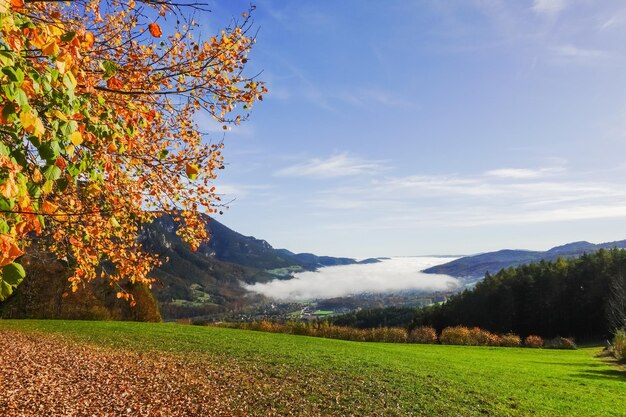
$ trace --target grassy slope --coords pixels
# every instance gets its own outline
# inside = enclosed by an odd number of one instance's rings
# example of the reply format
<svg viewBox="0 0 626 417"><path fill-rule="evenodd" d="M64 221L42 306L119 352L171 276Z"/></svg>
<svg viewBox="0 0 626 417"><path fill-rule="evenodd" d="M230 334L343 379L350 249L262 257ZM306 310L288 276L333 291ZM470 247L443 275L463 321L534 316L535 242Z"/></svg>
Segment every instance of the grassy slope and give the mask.
<svg viewBox="0 0 626 417"><path fill-rule="evenodd" d="M0 320L0 329L59 333L79 341L126 349L171 352L197 358L210 357L212 362L234 363L257 374L260 368L267 382L288 380L286 396L303 397L302 410L307 407L325 415L348 415L352 410L357 415L517 415L626 416L626 409L623 404L626 387L626 374L617 368L594 357L598 349L583 349L575 351L536 350L528 349L359 343L287 335L178 325L110 322L14 321ZM259 390L272 388L265 383ZM288 392L292 384L294 391Z"/></svg>

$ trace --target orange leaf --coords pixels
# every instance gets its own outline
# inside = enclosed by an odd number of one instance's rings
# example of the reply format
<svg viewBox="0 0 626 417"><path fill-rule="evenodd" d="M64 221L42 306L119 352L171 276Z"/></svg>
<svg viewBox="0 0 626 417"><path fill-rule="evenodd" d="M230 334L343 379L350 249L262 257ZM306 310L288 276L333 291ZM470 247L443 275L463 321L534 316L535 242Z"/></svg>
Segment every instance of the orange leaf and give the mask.
<svg viewBox="0 0 626 417"><path fill-rule="evenodd" d="M95 37L94 37L93 33L88 31L84 36L84 44L86 49L91 49L95 41Z"/></svg>
<svg viewBox="0 0 626 417"><path fill-rule="evenodd" d="M161 37L162 33L162 31L159 25L153 22L148 25L148 28L151 35L157 38Z"/></svg>
<svg viewBox="0 0 626 417"><path fill-rule="evenodd" d="M57 211L58 210L58 206L48 201L44 201L41 208L42 213L47 214L51 214Z"/></svg>
<svg viewBox="0 0 626 417"><path fill-rule="evenodd" d="M24 1L22 0L10 0L11 6L16 9L19 9L23 7L24 5Z"/></svg>
<svg viewBox="0 0 626 417"><path fill-rule="evenodd" d="M116 77L112 77L107 80L107 87L110 89L116 90L121 89L124 85L123 81Z"/></svg>

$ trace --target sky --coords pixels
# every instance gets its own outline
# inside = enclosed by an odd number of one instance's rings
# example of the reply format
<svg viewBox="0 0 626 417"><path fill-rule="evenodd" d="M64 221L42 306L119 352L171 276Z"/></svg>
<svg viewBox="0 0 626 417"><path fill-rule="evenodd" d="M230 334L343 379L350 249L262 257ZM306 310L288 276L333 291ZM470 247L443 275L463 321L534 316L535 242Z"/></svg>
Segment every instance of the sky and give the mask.
<svg viewBox="0 0 626 417"><path fill-rule="evenodd" d="M226 132L224 155L228 164L214 184L229 204L219 221L238 232L264 239L275 247L324 255L357 257L470 254L505 248L545 249L571 241L603 242L626 239L626 2L619 0L522 0L320 1L258 0L253 16L258 34L247 72L267 82L269 92L253 110L249 121ZM248 1L210 1L212 12L201 22L210 33L247 9ZM201 128L209 133L208 140L221 140L218 124L200 119Z"/></svg>

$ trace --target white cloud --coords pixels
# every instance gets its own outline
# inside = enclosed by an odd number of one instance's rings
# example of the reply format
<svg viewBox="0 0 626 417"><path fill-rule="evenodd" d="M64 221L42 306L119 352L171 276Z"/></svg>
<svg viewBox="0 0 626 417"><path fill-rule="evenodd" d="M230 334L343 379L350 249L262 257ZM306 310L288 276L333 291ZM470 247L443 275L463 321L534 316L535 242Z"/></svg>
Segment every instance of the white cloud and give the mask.
<svg viewBox="0 0 626 417"><path fill-rule="evenodd" d="M257 283L253 285L245 285L246 289L277 299L292 300L323 299L370 292L379 293L408 290L429 291L447 290L456 288L460 285L457 280L447 275L427 274L420 272L430 266L451 261L454 258L441 258L409 257L407 258L391 258L378 263L371 264L339 266L322 268L315 272L307 272L296 274L295 278L288 280L276 280L266 283Z"/></svg>
<svg viewBox="0 0 626 417"><path fill-rule="evenodd" d="M563 10L567 7L567 0L534 0L532 8L533 11L539 14L552 15L557 14Z"/></svg>
<svg viewBox="0 0 626 417"><path fill-rule="evenodd" d="M539 178L544 176L548 174L551 174L563 171L562 168L555 167L555 168L528 169L512 168L505 168L492 170L485 172L485 175L494 177L516 179L524 179Z"/></svg>
<svg viewBox="0 0 626 417"><path fill-rule="evenodd" d="M275 176L296 177L331 178L370 174L378 172L383 168L382 161L371 161L349 155L345 153L330 156L326 159L313 158L305 162L293 165L279 170L275 172Z"/></svg>
<svg viewBox="0 0 626 417"><path fill-rule="evenodd" d="M561 57L583 59L594 59L606 57L608 55L605 51L594 49L586 49L577 47L573 45L567 44L569 45L561 45L554 48L555 52Z"/></svg>

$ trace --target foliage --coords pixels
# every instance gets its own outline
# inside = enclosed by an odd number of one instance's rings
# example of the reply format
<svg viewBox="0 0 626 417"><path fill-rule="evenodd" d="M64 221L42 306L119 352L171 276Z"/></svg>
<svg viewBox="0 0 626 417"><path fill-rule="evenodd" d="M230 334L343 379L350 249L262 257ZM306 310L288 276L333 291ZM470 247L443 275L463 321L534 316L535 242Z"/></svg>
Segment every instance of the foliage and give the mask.
<svg viewBox="0 0 626 417"><path fill-rule="evenodd" d="M615 334L613 341L613 352L615 356L618 360L626 360L626 329L619 329Z"/></svg>
<svg viewBox="0 0 626 417"><path fill-rule="evenodd" d="M408 337L408 341L412 343L428 344L432 344L437 343L438 339L436 330L434 328L426 326L421 326L414 329L410 332Z"/></svg>
<svg viewBox="0 0 626 417"><path fill-rule="evenodd" d="M498 346L502 345L502 337L498 335L492 333L486 330L476 327L469 329L469 344L477 346Z"/></svg>
<svg viewBox="0 0 626 417"><path fill-rule="evenodd" d="M544 347L550 349L560 349L573 350L577 348L576 344L572 338L566 338L557 336L557 337L550 339L544 341Z"/></svg>
<svg viewBox="0 0 626 417"><path fill-rule="evenodd" d="M148 254L136 239L141 227L162 213L172 213L181 225L177 233L195 249L208 236L198 211L215 212L220 199L211 183L222 166L221 143L206 144L195 121L196 112L205 111L225 127L246 118L249 107L266 91L263 84L242 75L254 39L246 35L251 23L248 14L205 42L198 35L199 25L185 15L200 11L197 5L188 10L171 2L79 0L68 2L0 1L0 247L0 301L8 296L26 275L18 260L35 234L41 235L41 243L74 268L69 279L72 291L97 278L103 278L118 288L117 296L134 302L124 283L152 284L146 274L161 262L157 254Z"/></svg>
<svg viewBox="0 0 626 417"><path fill-rule="evenodd" d="M502 336L501 335L501 340L500 345L506 347L517 347L521 346L521 338L514 334L510 333Z"/></svg>
<svg viewBox="0 0 626 417"><path fill-rule="evenodd" d="M439 337L441 344L462 345L470 345L470 332L467 327L459 326L452 327L448 327L443 329Z"/></svg>
<svg viewBox="0 0 626 417"><path fill-rule="evenodd" d="M540 348L544 346L544 341L540 336L532 335L528 335L524 340L524 345L525 347L534 348Z"/></svg>
<svg viewBox="0 0 626 417"><path fill-rule="evenodd" d="M133 285L127 283L123 289L131 294L137 302L136 307L130 307L129 303L116 297L117 290L104 282L98 280L87 284L80 292L66 294L67 281L70 271L49 255L37 254L32 249L22 259L27 275L25 279L9 299L0 304L0 318L32 318L98 320L128 320L157 322L161 320L158 304L147 286L137 283Z"/></svg>
<svg viewBox="0 0 626 417"><path fill-rule="evenodd" d="M498 333L513 332L525 337L531 334L549 338L559 335L567 335L582 339L605 337L613 333L614 325L610 319L613 309L609 303L612 288L616 288L615 281L622 280L626 273L626 250L610 249L568 260L563 259L553 262L541 262L503 270L494 275L489 275L474 287L452 297L446 303L418 311L411 326L430 325L440 330L446 327L461 325L469 327L477 326Z"/></svg>

